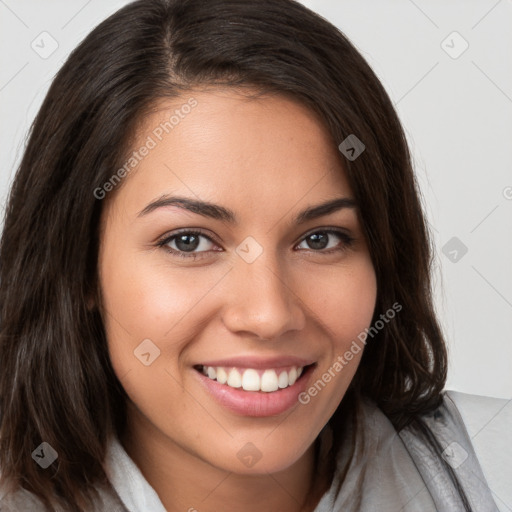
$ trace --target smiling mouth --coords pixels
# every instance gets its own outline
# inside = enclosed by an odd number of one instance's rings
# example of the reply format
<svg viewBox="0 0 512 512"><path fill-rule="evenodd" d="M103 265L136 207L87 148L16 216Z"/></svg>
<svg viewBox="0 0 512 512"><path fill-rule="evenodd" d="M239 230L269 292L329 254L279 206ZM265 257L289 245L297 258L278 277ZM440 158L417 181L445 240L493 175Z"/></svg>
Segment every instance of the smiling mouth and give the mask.
<svg viewBox="0 0 512 512"><path fill-rule="evenodd" d="M270 393L285 389L295 384L314 364L304 366L292 366L276 369L272 368L266 369L261 369L230 367L197 365L193 367L207 377L229 387L246 391Z"/></svg>

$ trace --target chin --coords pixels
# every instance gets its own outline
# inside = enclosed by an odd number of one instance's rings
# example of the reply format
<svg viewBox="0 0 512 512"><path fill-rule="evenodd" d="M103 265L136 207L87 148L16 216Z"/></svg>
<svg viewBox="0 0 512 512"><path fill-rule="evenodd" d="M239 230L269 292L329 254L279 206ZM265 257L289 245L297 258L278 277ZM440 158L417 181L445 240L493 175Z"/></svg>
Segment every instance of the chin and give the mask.
<svg viewBox="0 0 512 512"><path fill-rule="evenodd" d="M222 454L221 458L210 455L207 461L220 469L241 475L261 475L277 473L286 470L308 455L308 449L313 447L314 440L307 444L298 440L294 443L289 436L284 435L290 440L285 441L282 435L273 439L266 432L258 440L255 435L252 442L247 436L243 441L238 440L225 447L218 450Z"/></svg>

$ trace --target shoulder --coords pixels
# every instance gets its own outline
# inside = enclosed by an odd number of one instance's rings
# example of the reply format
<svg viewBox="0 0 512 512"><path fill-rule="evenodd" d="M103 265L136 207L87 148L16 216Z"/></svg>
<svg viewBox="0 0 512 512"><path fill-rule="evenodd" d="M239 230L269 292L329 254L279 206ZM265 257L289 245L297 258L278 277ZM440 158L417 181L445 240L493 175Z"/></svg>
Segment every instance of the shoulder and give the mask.
<svg viewBox="0 0 512 512"><path fill-rule="evenodd" d="M512 400L468 394L455 391L445 391L444 396L444 401L448 407L456 410L464 424L489 487L500 510L512 510L512 488L510 484L512 480Z"/></svg>
<svg viewBox="0 0 512 512"><path fill-rule="evenodd" d="M1 488L0 490L0 512L15 512L24 510L28 510L36 512L45 510L43 503L31 493L23 489L19 490L14 494L5 494Z"/></svg>
<svg viewBox="0 0 512 512"><path fill-rule="evenodd" d="M23 511L38 512L46 512L46 508L41 500L32 493L25 489L19 489L14 493L7 493L0 487L0 512L19 512ZM97 485L98 497L90 512L128 512L124 505L120 500L114 489L107 485ZM58 512L64 512L61 508L57 508Z"/></svg>

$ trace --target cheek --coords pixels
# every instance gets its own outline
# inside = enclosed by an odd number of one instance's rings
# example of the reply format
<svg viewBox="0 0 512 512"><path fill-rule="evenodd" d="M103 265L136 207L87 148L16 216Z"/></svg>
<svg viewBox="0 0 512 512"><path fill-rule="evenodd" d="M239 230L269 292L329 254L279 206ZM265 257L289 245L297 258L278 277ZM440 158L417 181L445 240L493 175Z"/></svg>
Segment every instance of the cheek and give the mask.
<svg viewBox="0 0 512 512"><path fill-rule="evenodd" d="M146 418L158 418L163 425L171 424L174 420L172 404L178 403L181 412L185 418L190 404L183 385L182 374L179 370L180 356L190 337L185 328L193 317L204 291L182 272L170 272L168 266L148 263L152 256L143 253L126 258L111 251L102 263L102 292L105 326L111 363L118 378L130 399Z"/></svg>
<svg viewBox="0 0 512 512"><path fill-rule="evenodd" d="M358 338L370 324L374 313L377 291L376 277L370 257L361 255L350 262L350 266L333 268L326 274L316 274L313 287L310 282L307 304L313 315L322 326L327 341L322 345L322 355L309 386L299 398L300 403L309 410L319 429L325 424L337 408L356 372L364 349L364 344Z"/></svg>
<svg viewBox="0 0 512 512"><path fill-rule="evenodd" d="M201 301L223 274L217 269L205 271L200 268L193 269L177 268L172 269L160 256L157 262L157 254L151 255L142 253L129 258L124 258L113 253L104 261L102 269L102 293L106 327L112 341L121 339L125 345L130 344L134 348L143 340L148 338L154 341L162 351L179 349L179 342L174 344L162 343L166 339L180 340L187 335L184 329L196 311L201 310Z"/></svg>
<svg viewBox="0 0 512 512"><path fill-rule="evenodd" d="M311 274L311 279L305 283L305 288L301 293L308 307L327 331L333 345L337 352L344 349L354 339L370 324L374 311L377 292L376 276L369 256L361 255L345 267L339 266L322 273Z"/></svg>
<svg viewBox="0 0 512 512"><path fill-rule="evenodd" d="M208 294L221 279L226 270L212 268L208 270L200 269L171 268L165 261L149 262L152 256L142 253L129 257L111 251L102 262L102 275L101 279L105 326L111 363L118 378L131 400L142 409L147 417L162 418L163 422L173 421L170 407L166 413L161 404L179 403L181 412L185 413L189 406L189 398L184 390L186 385L185 356L187 347L193 343L204 322L213 316L212 308L205 306L209 299Z"/></svg>

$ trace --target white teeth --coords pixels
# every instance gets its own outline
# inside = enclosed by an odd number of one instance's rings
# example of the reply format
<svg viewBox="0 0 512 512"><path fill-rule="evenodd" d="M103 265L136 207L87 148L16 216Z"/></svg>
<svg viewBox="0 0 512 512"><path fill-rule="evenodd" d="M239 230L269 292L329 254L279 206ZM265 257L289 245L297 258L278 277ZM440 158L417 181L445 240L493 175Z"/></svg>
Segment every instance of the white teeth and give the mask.
<svg viewBox="0 0 512 512"><path fill-rule="evenodd" d="M267 392L271 392L275 391L279 388L278 383L278 378L275 370L265 370L261 378L261 391ZM285 374L287 372L282 372Z"/></svg>
<svg viewBox="0 0 512 512"><path fill-rule="evenodd" d="M231 387L236 388L240 388L242 385L242 377L240 373L239 373L237 369L233 368L230 372L228 376L227 384Z"/></svg>
<svg viewBox="0 0 512 512"><path fill-rule="evenodd" d="M282 372L279 376L278 383L278 387L280 388L284 388L288 387L289 382L288 379L288 374L285 370L285 372Z"/></svg>
<svg viewBox="0 0 512 512"><path fill-rule="evenodd" d="M218 367L216 371L217 375L216 374L216 379L219 383L224 384L226 383L228 378L227 373L224 368L220 367Z"/></svg>
<svg viewBox="0 0 512 512"><path fill-rule="evenodd" d="M249 369L244 372L242 379L242 386L244 390L249 391L260 391L260 378L256 370Z"/></svg>
<svg viewBox="0 0 512 512"><path fill-rule="evenodd" d="M202 373L211 379L234 388L242 388L246 391L252 391L273 392L293 385L303 372L303 367L292 367L287 371L270 369L264 370L260 377L261 372L254 369L237 370L237 368L213 367L202 366Z"/></svg>

